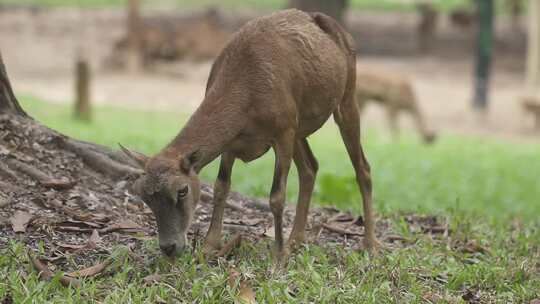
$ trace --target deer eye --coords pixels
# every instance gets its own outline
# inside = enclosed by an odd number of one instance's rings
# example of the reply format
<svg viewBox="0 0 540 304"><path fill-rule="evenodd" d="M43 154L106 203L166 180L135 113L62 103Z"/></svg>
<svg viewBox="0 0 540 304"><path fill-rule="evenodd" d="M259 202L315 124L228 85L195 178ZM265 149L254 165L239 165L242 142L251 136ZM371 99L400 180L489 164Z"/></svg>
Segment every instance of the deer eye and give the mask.
<svg viewBox="0 0 540 304"><path fill-rule="evenodd" d="M186 197L189 191L189 189L188 185L186 185L179 189L177 194L178 200L179 201Z"/></svg>

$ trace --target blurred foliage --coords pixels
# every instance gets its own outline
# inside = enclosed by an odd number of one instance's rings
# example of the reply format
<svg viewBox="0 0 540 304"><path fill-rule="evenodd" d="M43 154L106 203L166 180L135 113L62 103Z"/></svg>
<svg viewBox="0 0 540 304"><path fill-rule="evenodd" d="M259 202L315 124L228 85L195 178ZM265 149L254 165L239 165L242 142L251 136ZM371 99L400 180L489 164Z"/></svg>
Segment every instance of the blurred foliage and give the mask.
<svg viewBox="0 0 540 304"><path fill-rule="evenodd" d="M227 7L244 7L266 9L277 9L285 7L288 2L285 0L141 0L145 6L150 6L171 5L181 7L198 7L212 5L217 5ZM121 6L125 4L126 0L0 0L0 4L26 4L52 6L71 6L92 7ZM359 9L388 10L410 10L414 9L415 1L409 0L351 0L352 8ZM469 5L470 0L434 0L433 3L442 10L449 10L453 8Z"/></svg>
<svg viewBox="0 0 540 304"><path fill-rule="evenodd" d="M368 129L363 135L367 156L372 166L375 190L375 203L379 212L390 214L399 210L434 213L445 213L459 210L480 215L486 215L495 220L503 220L513 216L531 219L537 218L540 213L538 199L540 195L540 144L511 143L490 139L456 136L443 134L434 146L422 146L416 135L405 133L400 142L393 142L376 131ZM117 148L117 142L149 154L156 153L177 134L187 119L186 114L135 111L109 107L96 109L94 122L88 124L72 120L71 109L66 106L48 104L29 97L24 97L20 99L24 108L41 122L68 135ZM359 212L361 199L355 183L353 170L336 126L331 120L318 132L309 138L310 144L320 164L320 168L314 195L314 202L320 204L335 204L341 208ZM271 151L259 159L247 164L237 161L233 171L233 188L246 194L265 197L269 194L275 158ZM297 182L296 169L292 169L289 179L288 196L291 201L296 200ZM217 162L215 161L202 171L202 178L212 183L217 173Z"/></svg>

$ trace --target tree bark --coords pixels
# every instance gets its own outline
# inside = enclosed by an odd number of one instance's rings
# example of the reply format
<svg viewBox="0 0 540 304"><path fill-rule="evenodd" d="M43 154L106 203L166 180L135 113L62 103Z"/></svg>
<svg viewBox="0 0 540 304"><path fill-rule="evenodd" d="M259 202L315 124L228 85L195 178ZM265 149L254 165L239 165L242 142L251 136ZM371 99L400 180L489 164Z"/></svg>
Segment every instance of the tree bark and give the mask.
<svg viewBox="0 0 540 304"><path fill-rule="evenodd" d="M344 18L345 12L349 5L349 0L289 0L289 8L296 8L308 12L321 12L326 14L332 17L337 20L340 24L345 25Z"/></svg>
<svg viewBox="0 0 540 304"><path fill-rule="evenodd" d="M27 115L22 108L19 103L13 92L2 56L1 51L0 52L0 113L10 113L19 115L23 116L27 116Z"/></svg>

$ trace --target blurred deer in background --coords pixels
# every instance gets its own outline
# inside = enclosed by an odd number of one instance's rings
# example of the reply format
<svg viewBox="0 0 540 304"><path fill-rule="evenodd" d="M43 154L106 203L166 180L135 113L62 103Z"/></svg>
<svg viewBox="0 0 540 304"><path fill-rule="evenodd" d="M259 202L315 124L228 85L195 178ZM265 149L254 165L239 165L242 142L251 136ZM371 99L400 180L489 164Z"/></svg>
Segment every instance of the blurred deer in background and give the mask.
<svg viewBox="0 0 540 304"><path fill-rule="evenodd" d="M356 98L361 114L368 102L374 102L383 106L387 114L392 133L397 138L399 134L398 123L398 113L405 112L410 114L414 120L415 124L425 143L431 144L436 138L435 133L428 128L424 118L419 109L418 103L411 83L405 78L401 76L365 71L357 72Z"/></svg>
<svg viewBox="0 0 540 304"><path fill-rule="evenodd" d="M230 189L232 168L236 159L248 162L260 157L272 148L275 154L274 176L269 201L274 220L277 258L285 256L286 250L283 235L283 212L285 204L288 173L293 160L298 171L300 189L293 227L288 243L292 246L304 241L306 223L318 165L306 138L319 129L332 114L338 125L356 174L356 180L362 194L365 223L364 245L373 252L379 245L375 235L375 221L372 205L372 185L369 166L361 146L358 108L354 98L356 71L356 57L353 38L333 19L320 13L309 14L293 9L255 19L243 26L217 58L211 69L204 100L176 138L156 156L148 157L124 148L125 153L139 163L146 173L134 183L133 188L153 211L157 221L160 247L167 256L175 256L185 248L187 234L199 196L200 189L198 175L201 169L217 157L221 157L219 172L214 188L212 221L204 245L209 251L221 247L222 222L226 199Z"/></svg>

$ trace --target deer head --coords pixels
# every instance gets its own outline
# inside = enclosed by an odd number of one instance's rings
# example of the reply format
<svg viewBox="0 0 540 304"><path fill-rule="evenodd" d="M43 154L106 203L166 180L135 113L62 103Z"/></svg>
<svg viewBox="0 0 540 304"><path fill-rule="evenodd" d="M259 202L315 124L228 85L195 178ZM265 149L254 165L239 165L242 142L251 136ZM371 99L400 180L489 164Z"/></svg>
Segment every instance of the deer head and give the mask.
<svg viewBox="0 0 540 304"><path fill-rule="evenodd" d="M133 192L141 197L144 202L152 210L157 222L160 249L166 256L174 257L180 254L187 245L187 233L193 217L194 211L200 195L200 186L197 174L193 169L198 157L198 152L193 152L175 159L157 156L149 157L137 152L132 151L120 145L124 153L138 164L145 172L132 185Z"/></svg>

